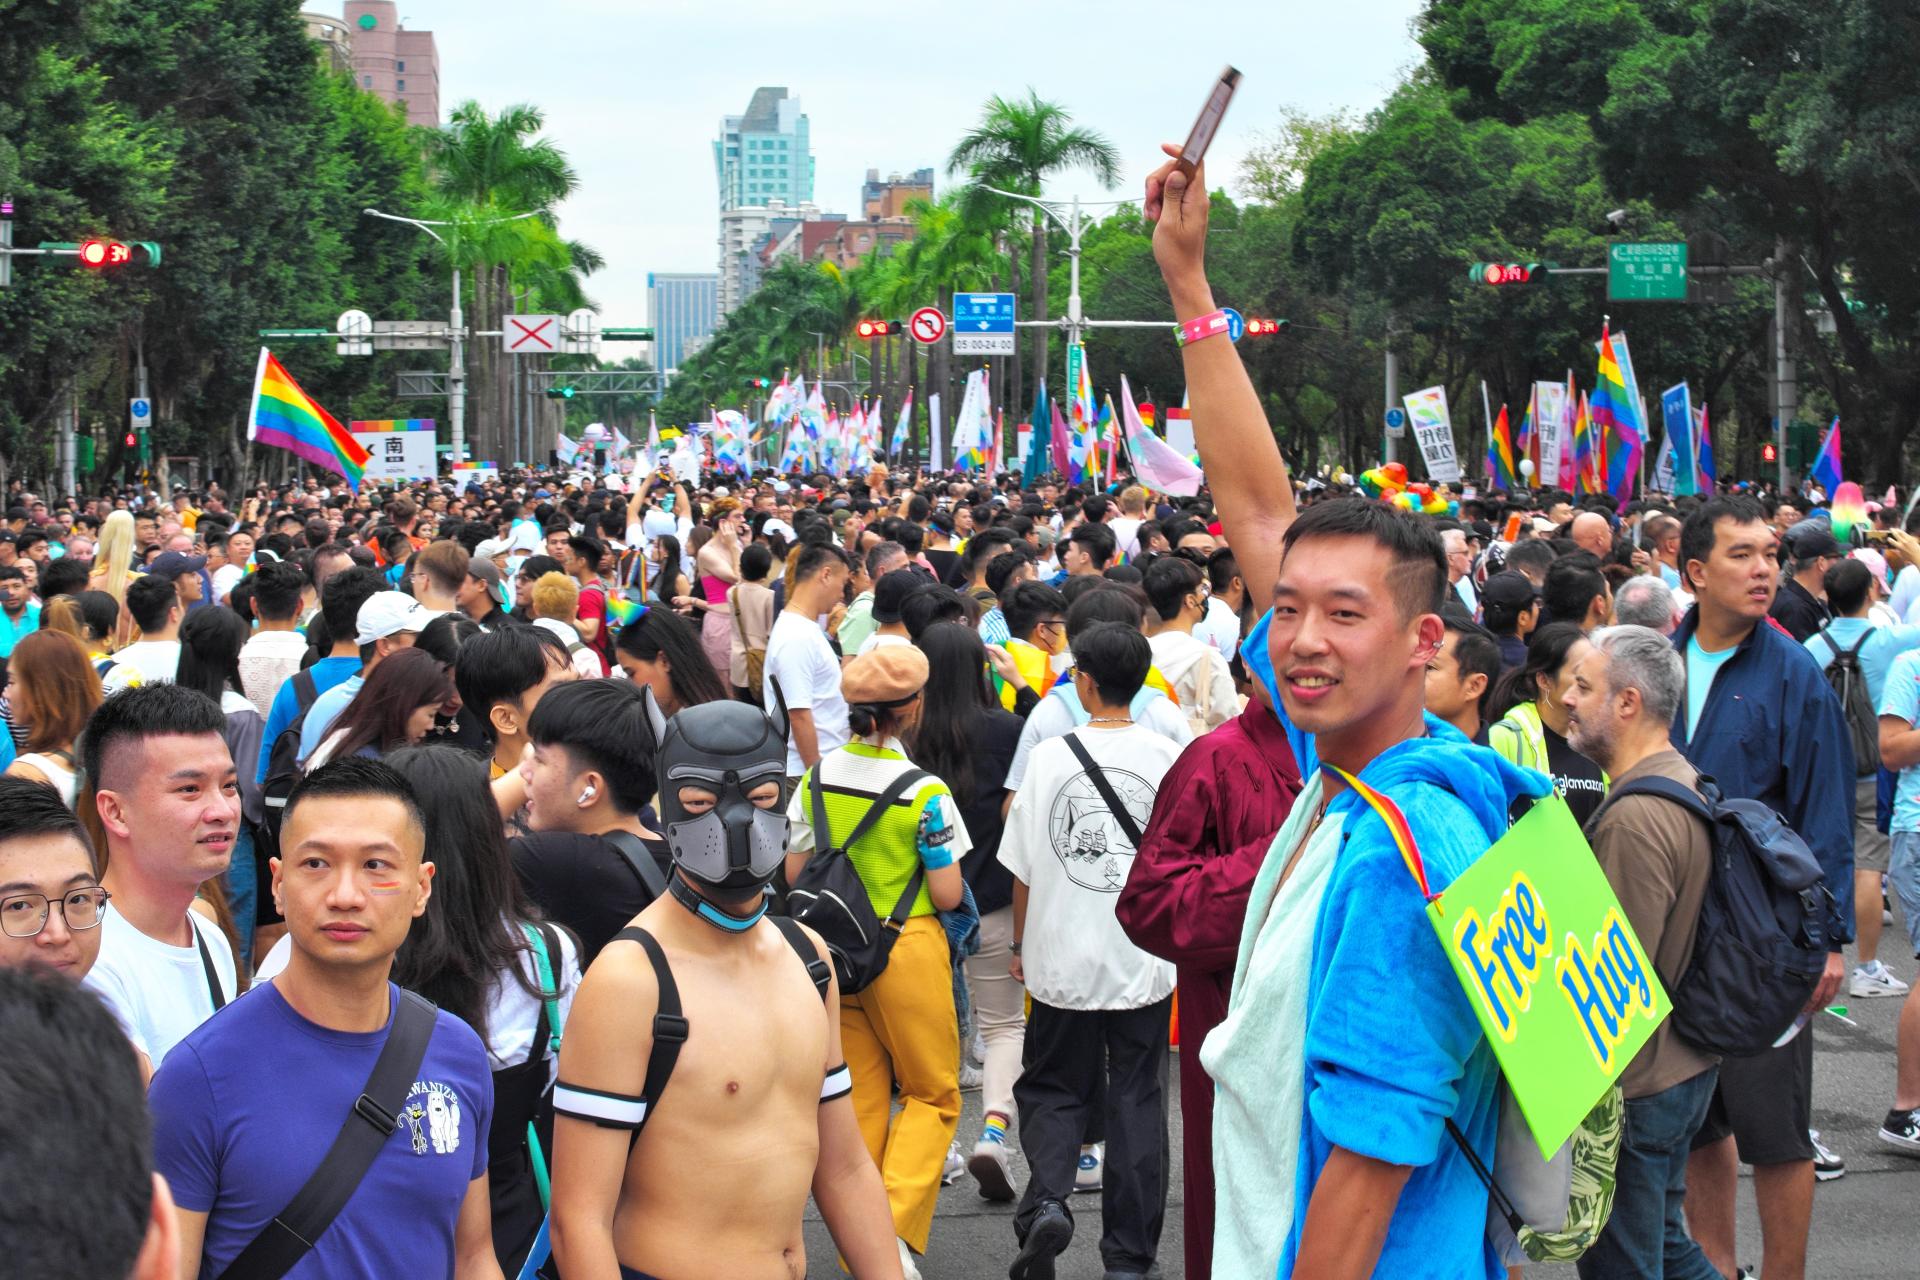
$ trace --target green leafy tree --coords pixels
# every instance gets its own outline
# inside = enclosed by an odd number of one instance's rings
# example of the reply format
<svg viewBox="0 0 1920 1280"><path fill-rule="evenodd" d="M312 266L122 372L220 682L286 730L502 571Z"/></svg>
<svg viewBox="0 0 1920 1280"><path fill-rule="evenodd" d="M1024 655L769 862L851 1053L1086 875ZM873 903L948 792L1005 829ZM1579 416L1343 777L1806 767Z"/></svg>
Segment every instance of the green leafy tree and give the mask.
<svg viewBox="0 0 1920 1280"><path fill-rule="evenodd" d="M1040 196L1046 178L1067 170L1087 169L1108 189L1118 180L1119 152L1103 135L1075 124L1068 110L1056 103L1043 100L1031 87L1024 99L995 96L987 101L978 124L960 139L947 159L949 174L965 173L973 184L965 207L973 218L1007 223L1020 211L1028 211L1031 228L1031 320L1048 318L1047 218L1022 202L1010 202L977 188L987 186L1026 195ZM1047 369L1048 331L1043 327L1033 329L1032 369Z"/></svg>

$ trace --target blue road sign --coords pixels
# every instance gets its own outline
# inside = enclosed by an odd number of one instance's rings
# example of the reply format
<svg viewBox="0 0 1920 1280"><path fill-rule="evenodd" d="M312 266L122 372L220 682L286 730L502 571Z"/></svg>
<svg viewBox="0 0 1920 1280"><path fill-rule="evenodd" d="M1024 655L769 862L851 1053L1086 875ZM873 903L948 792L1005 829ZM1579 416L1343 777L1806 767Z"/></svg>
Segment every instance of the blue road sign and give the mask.
<svg viewBox="0 0 1920 1280"><path fill-rule="evenodd" d="M1406 427L1406 414L1403 408L1395 406L1387 409L1385 415L1385 425L1388 433L1396 436L1403 435Z"/></svg>
<svg viewBox="0 0 1920 1280"><path fill-rule="evenodd" d="M135 398L130 403L131 416L137 421L150 417L151 413L150 400L143 398Z"/></svg>
<svg viewBox="0 0 1920 1280"><path fill-rule="evenodd" d="M1015 349L1016 296L1011 293L955 293L953 299L953 336L955 353L979 355L1012 354Z"/></svg>

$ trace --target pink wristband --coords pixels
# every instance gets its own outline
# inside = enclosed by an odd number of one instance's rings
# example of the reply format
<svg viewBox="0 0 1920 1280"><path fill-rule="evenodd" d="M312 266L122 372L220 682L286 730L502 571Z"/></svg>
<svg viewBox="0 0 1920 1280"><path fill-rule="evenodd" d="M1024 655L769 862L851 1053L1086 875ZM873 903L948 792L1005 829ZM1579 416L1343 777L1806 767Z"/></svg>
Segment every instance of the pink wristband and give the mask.
<svg viewBox="0 0 1920 1280"><path fill-rule="evenodd" d="M1216 336L1231 336L1229 319L1226 310L1216 310L1176 326L1176 344L1182 346Z"/></svg>

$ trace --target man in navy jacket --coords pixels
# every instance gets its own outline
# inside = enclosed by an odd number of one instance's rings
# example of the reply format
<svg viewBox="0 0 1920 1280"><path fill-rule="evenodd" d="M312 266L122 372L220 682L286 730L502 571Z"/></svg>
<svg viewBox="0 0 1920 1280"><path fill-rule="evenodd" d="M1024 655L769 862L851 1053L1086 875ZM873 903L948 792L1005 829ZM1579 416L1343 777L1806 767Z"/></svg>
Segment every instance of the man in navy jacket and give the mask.
<svg viewBox="0 0 1920 1280"><path fill-rule="evenodd" d="M1673 637L1687 667L1687 699L1671 726L1674 745L1729 797L1757 800L1778 811L1816 854L1833 900L1827 929L1833 951L1810 1008L1829 1002L1846 972L1840 947L1853 936L1853 755L1843 711L1818 666L1804 647L1768 621L1778 579L1773 535L1758 504L1744 497L1716 497L1697 509L1682 528L1681 563L1697 602ZM1722 1273L1735 1275L1734 1234L1737 1160L1752 1165L1764 1247L1762 1273L1770 1280L1802 1280L1815 1181L1810 1123L1812 1032L1804 1028L1787 1044L1753 1057L1725 1060L1708 1118L1696 1138L1688 1173L1687 1218L1695 1238Z"/></svg>

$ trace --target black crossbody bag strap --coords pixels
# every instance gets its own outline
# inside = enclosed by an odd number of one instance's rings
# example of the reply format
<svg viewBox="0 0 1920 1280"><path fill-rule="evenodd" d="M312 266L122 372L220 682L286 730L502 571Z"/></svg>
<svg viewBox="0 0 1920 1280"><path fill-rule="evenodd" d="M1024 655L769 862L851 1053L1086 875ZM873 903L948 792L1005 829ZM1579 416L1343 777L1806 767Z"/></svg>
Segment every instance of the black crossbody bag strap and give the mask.
<svg viewBox="0 0 1920 1280"><path fill-rule="evenodd" d="M436 1021L436 1007L416 993L402 990L392 1026L362 1093L354 1103L325 1157L286 1206L220 1274L219 1280L279 1280L306 1255L348 1203L377 1155L400 1124L400 1116L429 1044Z"/></svg>
<svg viewBox="0 0 1920 1280"><path fill-rule="evenodd" d="M221 1010L228 1002L220 983L216 967L199 925L192 919L189 913L189 926L193 933L208 986L211 1000L215 1012Z"/></svg>
<svg viewBox="0 0 1920 1280"><path fill-rule="evenodd" d="M1070 733L1064 736L1066 742L1087 773L1089 778L1136 851L1142 847L1143 834L1130 812L1120 801L1099 766L1076 735Z"/></svg>
<svg viewBox="0 0 1920 1280"><path fill-rule="evenodd" d="M638 943L643 949L654 972L657 988L657 1005L650 1051L641 1094L646 1108L630 1139L630 1148L655 1112L676 1065L682 1046L688 1038L689 1024L683 1013L676 982L662 948L650 931L630 925L616 933L611 941L629 940Z"/></svg>
<svg viewBox="0 0 1920 1280"><path fill-rule="evenodd" d="M667 895L668 885L653 857L642 841L629 832L615 831L602 834L603 838L621 854L654 900Z"/></svg>

